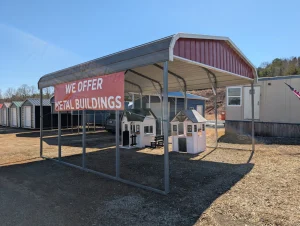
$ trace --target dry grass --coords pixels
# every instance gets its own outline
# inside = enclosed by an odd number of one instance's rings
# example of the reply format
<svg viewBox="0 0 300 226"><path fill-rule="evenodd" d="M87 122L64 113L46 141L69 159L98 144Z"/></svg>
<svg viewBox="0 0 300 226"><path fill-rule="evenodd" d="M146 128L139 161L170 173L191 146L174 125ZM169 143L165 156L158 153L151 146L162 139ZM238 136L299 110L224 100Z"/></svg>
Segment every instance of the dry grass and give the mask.
<svg viewBox="0 0 300 226"><path fill-rule="evenodd" d="M0 135L0 212L1 225L194 225L300 225L300 149L298 145L267 145L259 144L251 162L247 163L251 153L249 144L238 144L220 143L217 150L210 149L199 155L178 154L170 153L171 192L167 197L105 179L48 161L44 161L39 158L39 140L38 135L29 131L5 130L1 128ZM163 189L163 149L145 149L141 150L121 150L121 161L122 177ZM87 158L88 167L114 175L114 137L104 132L87 135L88 139ZM81 157L73 154L81 154L81 136L64 135L62 142L63 160L81 165ZM52 157L57 157L56 134L46 132L44 143L45 154ZM213 144L214 129L207 129L209 144ZM219 130L219 136L224 136L224 130Z"/></svg>

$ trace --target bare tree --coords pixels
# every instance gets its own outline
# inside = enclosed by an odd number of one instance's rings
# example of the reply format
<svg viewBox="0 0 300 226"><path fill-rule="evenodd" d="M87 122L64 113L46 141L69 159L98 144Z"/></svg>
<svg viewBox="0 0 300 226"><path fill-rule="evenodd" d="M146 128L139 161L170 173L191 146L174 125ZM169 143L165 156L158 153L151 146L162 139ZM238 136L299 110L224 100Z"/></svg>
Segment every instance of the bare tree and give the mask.
<svg viewBox="0 0 300 226"><path fill-rule="evenodd" d="M11 101L16 94L16 90L13 88L9 87L6 91L4 95L5 99L7 99L7 100Z"/></svg>
<svg viewBox="0 0 300 226"><path fill-rule="evenodd" d="M52 87L48 87L44 89L45 91L44 90L45 95L44 93L45 98L49 98L48 99L52 96L54 95L54 88Z"/></svg>
<svg viewBox="0 0 300 226"><path fill-rule="evenodd" d="M25 99L29 97L31 95L30 91L31 93L31 89L28 85L24 84L22 86L17 89L16 94L17 98Z"/></svg>

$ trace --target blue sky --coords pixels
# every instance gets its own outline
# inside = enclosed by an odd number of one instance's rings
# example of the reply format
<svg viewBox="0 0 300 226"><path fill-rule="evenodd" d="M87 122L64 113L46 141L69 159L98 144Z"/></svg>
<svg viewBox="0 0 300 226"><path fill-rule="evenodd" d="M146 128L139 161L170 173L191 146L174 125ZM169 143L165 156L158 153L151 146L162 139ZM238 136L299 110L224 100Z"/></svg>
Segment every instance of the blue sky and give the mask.
<svg viewBox="0 0 300 226"><path fill-rule="evenodd" d="M296 0L275 1L263 0L244 1L240 0L231 1L217 0L212 1L192 0L179 1L175 0L169 1L158 0L146 1L135 0L117 1L95 1L91 0L79 1L63 1L59 0L45 1L28 1L0 0L0 88L3 92L9 87L16 88L23 84L36 85L41 76L48 73L140 44L180 32L225 36L230 37L234 42L256 66L265 61L270 61L276 57L300 56L300 48L298 38L300 34L298 14L300 2Z"/></svg>

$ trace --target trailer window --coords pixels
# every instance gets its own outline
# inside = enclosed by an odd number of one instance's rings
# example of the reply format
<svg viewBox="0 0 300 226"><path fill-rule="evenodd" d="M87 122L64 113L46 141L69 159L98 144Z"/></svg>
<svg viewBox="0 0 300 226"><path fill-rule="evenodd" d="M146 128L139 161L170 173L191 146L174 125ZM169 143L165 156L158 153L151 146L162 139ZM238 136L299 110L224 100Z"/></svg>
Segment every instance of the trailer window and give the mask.
<svg viewBox="0 0 300 226"><path fill-rule="evenodd" d="M242 92L241 87L228 87L227 90L227 106L241 106L241 94Z"/></svg>

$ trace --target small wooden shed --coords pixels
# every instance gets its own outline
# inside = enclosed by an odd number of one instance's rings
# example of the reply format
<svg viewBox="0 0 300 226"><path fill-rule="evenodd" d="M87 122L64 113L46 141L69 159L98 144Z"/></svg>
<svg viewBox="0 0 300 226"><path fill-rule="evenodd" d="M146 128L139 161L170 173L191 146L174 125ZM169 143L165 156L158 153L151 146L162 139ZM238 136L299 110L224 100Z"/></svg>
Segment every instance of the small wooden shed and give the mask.
<svg viewBox="0 0 300 226"><path fill-rule="evenodd" d="M11 105L10 106L10 110L9 108L10 114L10 126L13 127L21 127L21 106L23 103L23 101L13 101Z"/></svg>
<svg viewBox="0 0 300 226"><path fill-rule="evenodd" d="M9 116L9 108L11 104L10 102L5 102L2 107L1 109L2 113L1 111L2 121L2 126L9 126L9 121L10 123Z"/></svg>
<svg viewBox="0 0 300 226"><path fill-rule="evenodd" d="M21 106L21 127L24 128L35 129L40 128L40 108L41 102L40 104L40 99L36 98L28 98ZM51 126L51 108L50 99L44 99L43 102L43 128L50 128Z"/></svg>

